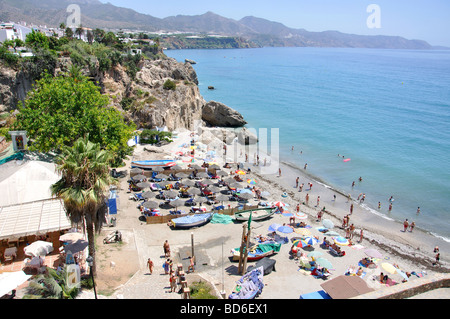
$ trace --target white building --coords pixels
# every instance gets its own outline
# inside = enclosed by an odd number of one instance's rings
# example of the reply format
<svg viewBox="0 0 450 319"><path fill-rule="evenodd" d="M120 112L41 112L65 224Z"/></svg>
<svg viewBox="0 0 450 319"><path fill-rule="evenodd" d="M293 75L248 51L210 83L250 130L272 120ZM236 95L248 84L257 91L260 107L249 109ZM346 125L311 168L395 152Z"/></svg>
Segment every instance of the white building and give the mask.
<svg viewBox="0 0 450 319"><path fill-rule="evenodd" d="M12 40L19 39L23 41L25 41L26 37L27 34L32 32L32 30L28 27L17 24L11 23L4 23L0 24L0 41L1 43L7 40Z"/></svg>

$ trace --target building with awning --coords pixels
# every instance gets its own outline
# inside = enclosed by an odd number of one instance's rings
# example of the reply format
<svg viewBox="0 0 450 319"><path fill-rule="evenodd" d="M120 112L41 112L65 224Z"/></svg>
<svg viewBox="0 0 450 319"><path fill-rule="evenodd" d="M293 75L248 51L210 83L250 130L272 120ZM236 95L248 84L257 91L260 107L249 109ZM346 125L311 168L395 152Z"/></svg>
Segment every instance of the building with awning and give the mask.
<svg viewBox="0 0 450 319"><path fill-rule="evenodd" d="M31 235L43 235L50 232L71 229L71 223L66 214L64 206L60 199L48 199L45 200L0 207L0 240L5 239L16 239Z"/></svg>

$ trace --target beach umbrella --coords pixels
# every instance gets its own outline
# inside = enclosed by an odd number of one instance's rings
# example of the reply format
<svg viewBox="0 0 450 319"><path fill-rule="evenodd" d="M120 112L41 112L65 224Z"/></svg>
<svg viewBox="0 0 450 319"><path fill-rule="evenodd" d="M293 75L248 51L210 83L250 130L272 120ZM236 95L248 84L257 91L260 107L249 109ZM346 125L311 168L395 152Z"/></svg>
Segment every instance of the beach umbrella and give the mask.
<svg viewBox="0 0 450 319"><path fill-rule="evenodd" d="M271 224L268 229L268 230L273 232L274 231L278 231L276 230L282 226L283 225L278 224L274 223L276 224Z"/></svg>
<svg viewBox="0 0 450 319"><path fill-rule="evenodd" d="M325 233L325 235L330 236L340 236L340 234L334 231L329 231Z"/></svg>
<svg viewBox="0 0 450 319"><path fill-rule="evenodd" d="M83 239L81 239L74 242L69 243L68 245L64 245L64 250L67 254L69 251L73 254L84 250L88 245L88 241Z"/></svg>
<svg viewBox="0 0 450 319"><path fill-rule="evenodd" d="M146 179L147 177L141 174L137 175L136 175L131 178L133 181L140 181Z"/></svg>
<svg viewBox="0 0 450 319"><path fill-rule="evenodd" d="M189 188L187 191L188 194L191 195L199 195L201 193L200 189L196 188Z"/></svg>
<svg viewBox="0 0 450 319"><path fill-rule="evenodd" d="M194 186L195 184L195 182L191 180L188 179L188 180L183 181L180 183L186 186Z"/></svg>
<svg viewBox="0 0 450 319"><path fill-rule="evenodd" d="M286 217L290 217L294 216L294 214L287 211L283 211L282 215Z"/></svg>
<svg viewBox="0 0 450 319"><path fill-rule="evenodd" d="M210 176L205 172L200 172L196 174L196 177L201 178L207 178Z"/></svg>
<svg viewBox="0 0 450 319"><path fill-rule="evenodd" d="M63 242L69 242L76 241L80 239L83 239L84 235L82 233L76 232L69 232L65 234L64 234L59 237L59 240Z"/></svg>
<svg viewBox="0 0 450 319"><path fill-rule="evenodd" d="M330 229L334 228L334 224L331 220L327 219L324 219L322 223L322 224L325 228Z"/></svg>
<svg viewBox="0 0 450 319"><path fill-rule="evenodd" d="M317 244L319 241L315 238L311 236L309 236L302 240L302 241L309 246L311 246Z"/></svg>
<svg viewBox="0 0 450 319"><path fill-rule="evenodd" d="M216 196L216 200L220 201L221 202L227 201L229 200L229 196L222 194L220 194Z"/></svg>
<svg viewBox="0 0 450 319"><path fill-rule="evenodd" d="M212 164L214 165L210 165L209 168L217 170L221 169L220 168L220 166L216 164Z"/></svg>
<svg viewBox="0 0 450 319"><path fill-rule="evenodd" d="M331 262L324 258L321 257L315 260L316 264L322 267L327 269L331 269L333 267L331 263Z"/></svg>
<svg viewBox="0 0 450 319"><path fill-rule="evenodd" d="M157 194L152 192L152 191L149 191L142 193L142 197L145 199L147 199L154 198L156 195Z"/></svg>
<svg viewBox="0 0 450 319"><path fill-rule="evenodd" d="M159 203L158 203L154 201L147 201L145 202L141 205L145 208L151 209L155 209L159 207Z"/></svg>
<svg viewBox="0 0 450 319"><path fill-rule="evenodd" d="M225 171L221 170L217 170L219 171L216 171L216 175L220 176L221 177L230 175Z"/></svg>
<svg viewBox="0 0 450 319"><path fill-rule="evenodd" d="M152 167L152 171L156 172L160 172L164 171L164 168L158 166L153 168Z"/></svg>
<svg viewBox="0 0 450 319"><path fill-rule="evenodd" d="M240 189L236 190L241 194L246 193L252 194L253 193L251 189L245 188L244 189Z"/></svg>
<svg viewBox="0 0 450 319"><path fill-rule="evenodd" d="M165 191L164 194L165 196L170 198L174 198L178 196L178 192L171 190L167 190L169 191Z"/></svg>
<svg viewBox="0 0 450 319"><path fill-rule="evenodd" d="M397 268L396 271L396 272L400 275L407 281L409 281L409 277L407 276L405 272Z"/></svg>
<svg viewBox="0 0 450 319"><path fill-rule="evenodd" d="M245 175L246 173L245 172L241 170L238 170L234 172L237 174L240 175Z"/></svg>
<svg viewBox="0 0 450 319"><path fill-rule="evenodd" d="M221 189L219 187L212 185L213 186L209 186L208 188L211 192L216 193L220 192Z"/></svg>
<svg viewBox="0 0 450 319"><path fill-rule="evenodd" d="M197 164L192 164L191 167L191 169L197 169L198 170L203 168Z"/></svg>
<svg viewBox="0 0 450 319"><path fill-rule="evenodd" d="M233 177L229 177L223 180L223 181L227 183L227 184L231 184L236 182L236 181Z"/></svg>
<svg viewBox="0 0 450 319"><path fill-rule="evenodd" d="M179 199L176 199L176 200L169 202L169 205L176 208L180 206L183 206L185 202Z"/></svg>
<svg viewBox="0 0 450 319"><path fill-rule="evenodd" d="M256 183L257 182L253 179L249 179L248 178L247 183L251 185L255 185Z"/></svg>
<svg viewBox="0 0 450 319"><path fill-rule="evenodd" d="M5 272L1 274L0 275L0 297L1 297L15 289L19 286L26 282L28 279L32 277L32 275L28 275L22 270L14 272Z"/></svg>
<svg viewBox="0 0 450 319"><path fill-rule="evenodd" d="M292 227L286 226L281 226L276 230L279 232L288 234L293 232L294 230L293 231Z"/></svg>
<svg viewBox="0 0 450 319"><path fill-rule="evenodd" d="M179 165L177 164L171 167L169 168L172 170L182 170L183 168Z"/></svg>
<svg viewBox="0 0 450 319"><path fill-rule="evenodd" d="M165 174L159 173L161 174L158 174L153 178L158 179L167 179L168 176Z"/></svg>
<svg viewBox="0 0 450 319"><path fill-rule="evenodd" d="M139 168L132 168L130 171L130 173L135 174L141 174L143 170Z"/></svg>
<svg viewBox="0 0 450 319"><path fill-rule="evenodd" d="M319 251L311 251L313 252L309 252L307 255L307 257L314 258L315 258L319 256L323 255L323 253Z"/></svg>
<svg viewBox="0 0 450 319"><path fill-rule="evenodd" d="M277 202L273 202L272 205L278 207L278 208L283 207L285 207L289 205L280 201L275 201Z"/></svg>
<svg viewBox="0 0 450 319"><path fill-rule="evenodd" d="M392 274L395 274L397 272L397 268L392 265L393 264L387 263L383 263L380 265L384 268L383 269Z"/></svg>
<svg viewBox="0 0 450 319"><path fill-rule="evenodd" d="M204 185L211 185L215 183L215 181L208 179L206 179L200 182Z"/></svg>
<svg viewBox="0 0 450 319"><path fill-rule="evenodd" d="M145 188L147 188L151 186L151 184L147 182L141 182L137 184L138 187L142 189Z"/></svg>
<svg viewBox="0 0 450 319"><path fill-rule="evenodd" d="M164 188L168 185L170 185L174 183L170 181L163 181L159 182L156 184L160 186L160 188Z"/></svg>
<svg viewBox="0 0 450 319"><path fill-rule="evenodd" d="M189 175L185 173L181 172L180 173L176 173L175 176L178 178L187 178Z"/></svg>
<svg viewBox="0 0 450 319"><path fill-rule="evenodd" d="M238 196L243 199L248 200L255 197L254 196L252 193L242 193Z"/></svg>
<svg viewBox="0 0 450 319"><path fill-rule="evenodd" d="M261 196L265 198L266 197L271 195L271 193L267 191L263 191L262 193L261 191Z"/></svg>
<svg viewBox="0 0 450 319"><path fill-rule="evenodd" d="M303 228L296 228L294 231L294 232L303 236L309 236L311 235L311 231L309 229Z"/></svg>
<svg viewBox="0 0 450 319"><path fill-rule="evenodd" d="M25 255L30 256L36 257L39 256L44 256L53 251L53 245L51 242L41 241L35 241L29 245L24 248L24 251Z"/></svg>
<svg viewBox="0 0 450 319"><path fill-rule="evenodd" d="M345 238L341 236L334 238L334 242L339 245L344 246L345 246L349 245L349 241Z"/></svg>
<svg viewBox="0 0 450 319"><path fill-rule="evenodd" d="M306 243L302 240L296 240L292 243L297 247L302 248L310 246L312 246Z"/></svg>
<svg viewBox="0 0 450 319"><path fill-rule="evenodd" d="M304 213L300 212L295 212L294 215L295 218L302 219L307 219L308 215Z"/></svg>
<svg viewBox="0 0 450 319"><path fill-rule="evenodd" d="M367 249L364 251L367 256L374 258L382 258L383 255L378 251L375 249Z"/></svg>
<svg viewBox="0 0 450 319"><path fill-rule="evenodd" d="M193 200L198 203L203 203L207 201L208 200L207 198L198 196L199 197L197 197Z"/></svg>
<svg viewBox="0 0 450 319"><path fill-rule="evenodd" d="M229 186L230 188L234 188L239 189L237 188L242 188L242 184L238 182L236 182L229 184Z"/></svg>

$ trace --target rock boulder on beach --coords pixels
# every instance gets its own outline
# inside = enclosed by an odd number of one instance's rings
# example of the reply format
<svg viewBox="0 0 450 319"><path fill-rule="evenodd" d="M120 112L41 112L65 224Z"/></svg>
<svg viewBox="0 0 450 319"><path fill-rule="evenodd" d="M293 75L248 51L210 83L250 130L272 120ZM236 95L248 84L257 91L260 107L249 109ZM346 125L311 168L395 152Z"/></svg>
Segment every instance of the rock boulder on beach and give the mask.
<svg viewBox="0 0 450 319"><path fill-rule="evenodd" d="M213 126L226 127L241 127L247 124L242 115L238 112L222 103L214 101L210 101L203 106L202 111L202 119L209 124Z"/></svg>

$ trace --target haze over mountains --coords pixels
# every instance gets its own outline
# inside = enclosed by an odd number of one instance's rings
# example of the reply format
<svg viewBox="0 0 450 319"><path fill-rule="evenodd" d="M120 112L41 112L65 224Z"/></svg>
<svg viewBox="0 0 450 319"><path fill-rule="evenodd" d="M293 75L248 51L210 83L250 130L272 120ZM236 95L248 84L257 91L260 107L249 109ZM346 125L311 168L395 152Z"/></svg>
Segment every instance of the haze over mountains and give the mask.
<svg viewBox="0 0 450 319"><path fill-rule="evenodd" d="M118 29L127 29L147 31L177 31L190 33L211 34L245 38L259 46L341 47L401 49L433 49L434 47L422 40L409 40L401 37L389 36L370 36L347 34L336 31L312 32L302 29L295 29L287 27L280 23L250 16L237 20L226 18L211 12L196 16L179 15L160 19L147 14L142 14L130 9L117 7L109 3L105 4L97 0L0 0L0 20L7 21L23 21L50 26L59 26L61 22L65 22L69 14L65 11L69 4L78 4L81 9L81 22L83 26L93 28Z"/></svg>

